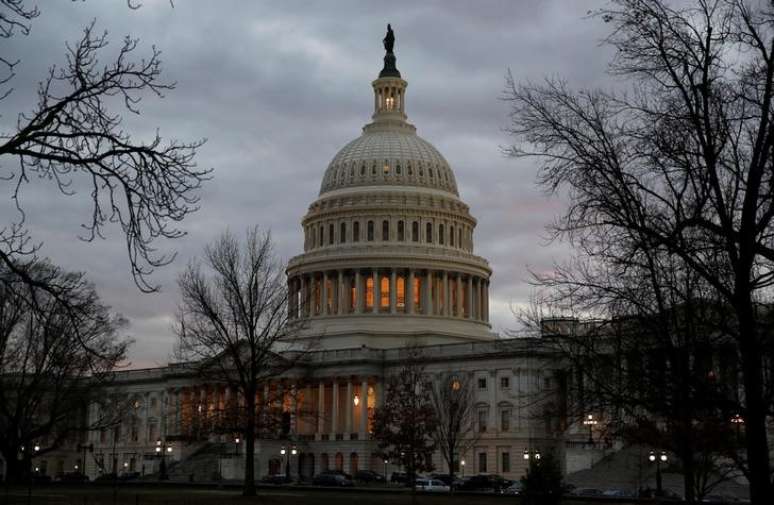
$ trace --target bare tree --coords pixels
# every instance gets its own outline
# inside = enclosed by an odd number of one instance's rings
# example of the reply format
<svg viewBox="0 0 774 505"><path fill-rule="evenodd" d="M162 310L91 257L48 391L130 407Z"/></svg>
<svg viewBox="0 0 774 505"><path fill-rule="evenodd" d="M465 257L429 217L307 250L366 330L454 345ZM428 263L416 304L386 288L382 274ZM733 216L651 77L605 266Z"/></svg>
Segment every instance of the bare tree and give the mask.
<svg viewBox="0 0 774 505"><path fill-rule="evenodd" d="M448 374L437 381L431 386L430 398L437 422L435 429L432 435L435 442L448 466L452 491L455 478L455 469L461 456L474 446L479 437L479 433L475 428L475 400L473 382L468 374Z"/></svg>
<svg viewBox="0 0 774 505"><path fill-rule="evenodd" d="M21 280L16 272L0 267L0 452L7 465L7 476L12 482L21 479L28 470L33 447L38 446L38 455L56 449L73 433L89 429L87 414L90 403L98 401L111 378L110 371L124 359L129 341L118 334L126 321L109 312L109 308L101 304L93 287L79 274L64 272L47 263L36 263L26 267L25 275L33 280L50 279L63 288L58 298Z"/></svg>
<svg viewBox="0 0 774 505"><path fill-rule="evenodd" d="M175 85L161 79L160 52L154 47L147 58L134 60L139 40L126 37L115 59L105 64L100 59L108 43L107 33L97 33L93 23L84 29L81 39L67 46L66 63L60 67L52 67L39 85L37 102L30 112L19 114L14 130L0 133L0 159L6 171L1 180L12 186L18 215L0 229L0 262L30 284L41 280L28 277L21 265L33 259L41 244L28 233L22 197L25 186L52 181L61 194L83 198L75 189L85 186L92 205L91 212L84 225L84 240L90 241L101 235L107 223L119 223L123 229L133 277L141 291L154 291L158 288L147 281L154 268L170 263L175 255L160 253L155 245L159 238L170 239L184 235L176 224L198 208L198 191L211 172L196 168L194 154L203 141L186 143L173 140L164 143L158 134L145 141L135 139L124 129L120 108L116 112L114 104L122 104L126 113L139 114L139 105L144 95L162 96ZM0 38L29 33L32 20L40 14L36 7L26 7L24 0L1 0L0 5ZM6 70L0 76L0 101L8 97L18 60L2 56L0 64ZM61 287L38 285L57 295Z"/></svg>
<svg viewBox="0 0 774 505"><path fill-rule="evenodd" d="M698 0L677 6L663 0L613 0L612 6L596 14L613 27L607 41L616 51L610 71L634 84L629 92L573 91L562 81L548 80L542 85L516 85L511 78L505 97L512 106L510 133L532 146L516 145L510 151L513 156L539 156L542 160L540 182L551 191L567 191L571 204L554 229L556 236L567 237L577 245L590 237L607 236L609 245L628 232L639 238L638 249L663 248L700 277L731 310L729 333L735 340L744 392L742 407L752 503L772 502L771 469L766 419L772 408L769 374L774 343L762 323L774 276L774 191L774 159L771 155L774 144L774 10L769 2L748 0Z"/></svg>
<svg viewBox="0 0 774 505"><path fill-rule="evenodd" d="M248 231L244 245L228 232L205 248L203 262L193 261L179 277L178 282L182 297L177 333L179 337L178 350L180 357L194 361L201 375L217 379L235 390L243 399L241 432L246 448L246 465L243 495L255 495L254 470L255 437L267 427L260 423L270 415L269 410L278 398L263 396L262 385L298 365L309 348L309 344L301 345L296 338L301 323L288 319L288 296L283 265L275 255L270 234L254 228Z"/></svg>
<svg viewBox="0 0 774 505"><path fill-rule="evenodd" d="M375 410L374 417L374 435L383 454L392 461L400 461L405 468L413 494L416 489L416 476L418 472L433 470L432 455L436 447L433 436L437 429L438 420L431 404L431 386L425 370L423 353L421 347L416 345L410 345L402 350L403 354L402 359L403 365L398 373L389 377L383 406Z"/></svg>

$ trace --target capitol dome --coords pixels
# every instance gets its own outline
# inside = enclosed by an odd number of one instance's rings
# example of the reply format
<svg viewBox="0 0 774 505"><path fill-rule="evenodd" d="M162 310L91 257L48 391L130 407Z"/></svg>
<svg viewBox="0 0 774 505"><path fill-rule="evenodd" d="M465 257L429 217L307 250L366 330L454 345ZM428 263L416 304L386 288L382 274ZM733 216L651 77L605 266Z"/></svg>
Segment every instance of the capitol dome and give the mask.
<svg viewBox="0 0 774 505"><path fill-rule="evenodd" d="M488 340L494 338L488 319L488 289L491 270L486 260L474 254L473 234L476 224L466 204L460 199L454 174L448 162L434 146L416 134L416 128L407 121L405 95L407 84L395 66L395 55L388 49L380 75L372 84L374 95L372 122L364 126L361 136L346 144L333 158L323 176L318 197L310 206L302 221L304 233L304 253L291 259L287 267L290 318L305 321L303 331L311 338L319 338L323 347L331 349L365 346L379 348L402 346L413 339L428 344Z"/></svg>

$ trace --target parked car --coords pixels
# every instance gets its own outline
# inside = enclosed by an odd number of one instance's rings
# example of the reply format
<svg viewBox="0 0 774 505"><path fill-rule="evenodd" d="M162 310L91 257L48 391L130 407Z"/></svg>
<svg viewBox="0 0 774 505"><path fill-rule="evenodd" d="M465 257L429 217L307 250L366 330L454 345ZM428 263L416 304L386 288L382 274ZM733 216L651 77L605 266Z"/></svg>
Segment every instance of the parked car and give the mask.
<svg viewBox="0 0 774 505"><path fill-rule="evenodd" d="M417 478L415 480L416 490L424 492L449 492L451 488L442 481L437 479L427 478Z"/></svg>
<svg viewBox="0 0 774 505"><path fill-rule="evenodd" d="M340 475L344 477L345 479L349 480L353 480L353 479L352 475L344 472L340 470L330 469L329 470L325 470L319 473L321 474Z"/></svg>
<svg viewBox="0 0 774 505"><path fill-rule="evenodd" d="M142 475L138 472L127 472L120 474L119 479L119 480L124 481L130 481L139 479Z"/></svg>
<svg viewBox="0 0 774 505"><path fill-rule="evenodd" d="M79 472L66 472L61 474L57 475L56 480L60 482L73 483L78 483L89 482L89 477Z"/></svg>
<svg viewBox="0 0 774 505"><path fill-rule="evenodd" d="M383 475L373 471L367 470L361 470L356 472L354 476L354 480L357 481L369 483L372 482L384 482L385 478Z"/></svg>
<svg viewBox="0 0 774 505"><path fill-rule="evenodd" d="M510 486L512 482L498 475L482 474L478 475L472 476L464 480L458 489L472 491L491 491L499 493Z"/></svg>
<svg viewBox="0 0 774 505"><path fill-rule="evenodd" d="M574 496L593 497L599 497L603 496L603 491L599 489L595 488L581 487L582 488L577 488L573 490L571 494Z"/></svg>
<svg viewBox="0 0 774 505"><path fill-rule="evenodd" d="M328 473L321 473L314 477L313 481L313 485L323 486L340 487L350 487L354 485L352 481L340 474Z"/></svg>
<svg viewBox="0 0 774 505"><path fill-rule="evenodd" d="M112 473L105 473L101 474L94 479L94 482L112 482L117 479L117 478L116 474Z"/></svg>
<svg viewBox="0 0 774 505"><path fill-rule="evenodd" d="M516 481L506 488L502 490L502 493L508 495L521 495L523 491L523 486L520 481Z"/></svg>
<svg viewBox="0 0 774 505"><path fill-rule="evenodd" d="M406 473L404 472L393 472L390 478L390 482L395 483L405 484L408 482L408 478Z"/></svg>
<svg viewBox="0 0 774 505"><path fill-rule="evenodd" d="M32 480L33 484L47 484L52 482L52 480L51 476L43 474L37 473L33 475Z"/></svg>
<svg viewBox="0 0 774 505"><path fill-rule="evenodd" d="M264 476L261 480L262 484L263 483L280 485L289 483L293 481L289 477L284 474L276 474Z"/></svg>
<svg viewBox="0 0 774 505"><path fill-rule="evenodd" d="M632 490L628 490L620 489L614 488L616 489L610 489L604 490L602 495L605 497L618 498L636 498L637 493Z"/></svg>

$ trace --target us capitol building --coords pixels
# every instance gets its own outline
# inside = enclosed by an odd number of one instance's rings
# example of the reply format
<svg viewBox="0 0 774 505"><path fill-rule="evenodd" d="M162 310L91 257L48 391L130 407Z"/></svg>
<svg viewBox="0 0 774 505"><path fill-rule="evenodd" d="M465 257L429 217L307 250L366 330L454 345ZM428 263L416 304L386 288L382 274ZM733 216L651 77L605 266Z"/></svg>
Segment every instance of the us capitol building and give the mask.
<svg viewBox="0 0 774 505"><path fill-rule="evenodd" d="M461 457L457 471L464 474L495 473L514 480L524 474L528 462L523 455L555 449L566 467L574 465L570 456L573 434L560 416L547 414L561 407L548 400L534 401L540 392L558 389L556 364L534 352L533 338L504 339L493 333L489 323L490 264L474 252L476 220L460 196L452 167L433 145L419 136L408 118L407 83L396 68L391 44L388 49L383 70L373 82L373 115L359 137L345 145L333 158L323 175L319 194L303 218L304 252L288 261L287 272L290 317L306 319L303 338L318 341L308 360L264 388L280 387L297 393L292 401L282 402L290 421L286 434L256 440L256 478L289 470L293 477L308 478L326 469L339 469L349 473L365 469L388 474L401 468L383 461L371 433L373 411L382 404L386 379L400 371L407 344L422 344L428 376L466 375L475 390L476 444ZM114 387L130 398L132 410L115 429L88 433L70 448L35 459L35 470L52 475L84 468L91 480L106 472L153 474L159 472L162 458L172 480L199 481L243 477L244 441L218 429L220 412L234 399L231 390L220 384L203 383L185 364L171 364L166 367L118 372ZM438 472L449 471L439 452L433 458ZM98 416L96 407L87 415Z"/></svg>

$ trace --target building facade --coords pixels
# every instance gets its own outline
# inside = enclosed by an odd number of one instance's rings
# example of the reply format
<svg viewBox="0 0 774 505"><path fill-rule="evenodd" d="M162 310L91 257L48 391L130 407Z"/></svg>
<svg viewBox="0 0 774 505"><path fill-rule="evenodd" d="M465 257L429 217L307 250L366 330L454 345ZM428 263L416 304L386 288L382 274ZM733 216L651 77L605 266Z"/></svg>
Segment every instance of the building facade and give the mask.
<svg viewBox="0 0 774 505"><path fill-rule="evenodd" d="M309 360L262 388L277 393L287 422L281 433L259 439L256 445L256 476L288 472L295 477L308 478L325 469L338 469L351 473L364 468L388 474L400 466L383 460L371 432L374 410L383 403L386 379L400 371L406 346L422 345L428 376L438 379L450 373L468 376L475 390L476 444L459 460L459 473L496 473L508 478L521 478L529 461L522 457L537 450L562 450L566 432L556 413L562 409L543 393L561 390L560 377L550 359L536 354L531 339L500 339L489 327L489 284L492 271L487 261L474 253L476 221L459 194L454 173L445 158L408 123L407 83L396 68L394 55L389 46L380 75L372 84L374 95L372 119L358 136L337 153L324 173L319 194L303 218L304 252L290 260L287 269L290 318L305 320L302 338L317 342ZM195 481L242 477L245 444L226 427L224 415L241 400L223 385L202 383L189 366L172 364L166 367L117 372L114 390L125 397L130 407L114 427L93 432L64 450L35 459L37 470L54 474L81 468L93 479L105 472L157 474L163 464L172 479ZM449 469L438 453L433 460L440 473ZM103 415L95 406L89 414L93 421Z"/></svg>

